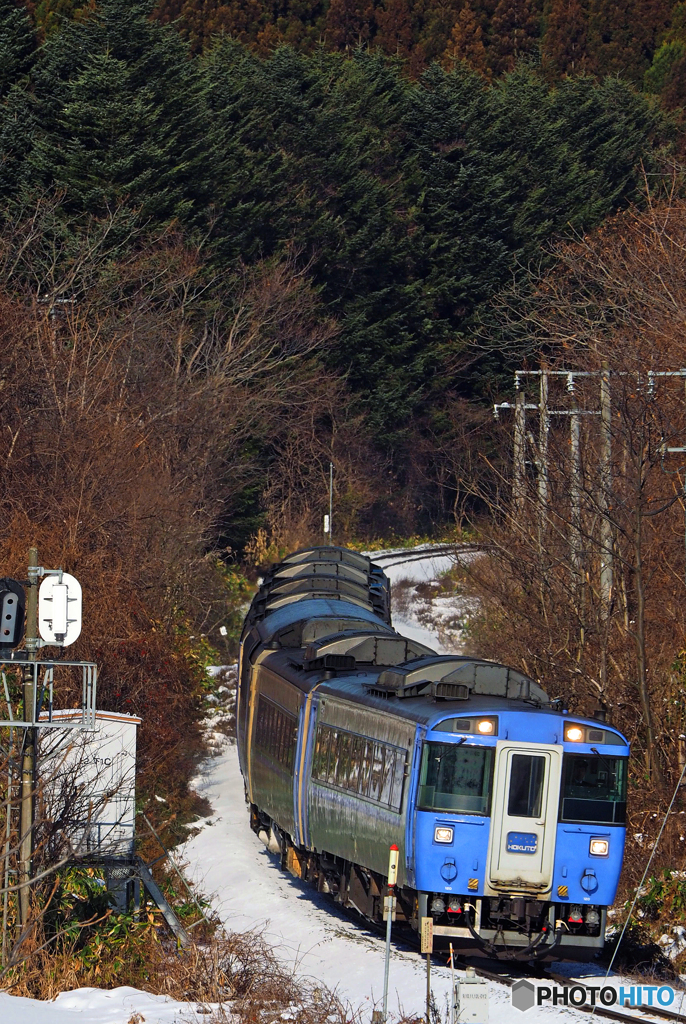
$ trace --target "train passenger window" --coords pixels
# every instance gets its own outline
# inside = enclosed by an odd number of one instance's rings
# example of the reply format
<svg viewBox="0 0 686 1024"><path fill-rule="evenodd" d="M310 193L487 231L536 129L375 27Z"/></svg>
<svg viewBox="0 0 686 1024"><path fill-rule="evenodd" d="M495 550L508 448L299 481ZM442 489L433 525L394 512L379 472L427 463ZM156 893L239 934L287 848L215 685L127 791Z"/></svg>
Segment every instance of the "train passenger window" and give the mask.
<svg viewBox="0 0 686 1024"><path fill-rule="evenodd" d="M365 745L364 738L351 734L350 741L350 762L347 787L354 792L359 792L359 783L364 753Z"/></svg>
<svg viewBox="0 0 686 1024"><path fill-rule="evenodd" d="M381 792L381 802L384 804L390 804L395 770L395 750L386 748L385 752L383 778Z"/></svg>
<svg viewBox="0 0 686 1024"><path fill-rule="evenodd" d="M418 809L446 811L479 815L489 815L490 811L494 753L494 748L426 742L423 748L418 797Z"/></svg>
<svg viewBox="0 0 686 1024"><path fill-rule="evenodd" d="M330 734L330 751L328 765L328 770L325 779L328 783L333 785L336 781L339 752L339 734L337 730L329 730Z"/></svg>
<svg viewBox="0 0 686 1024"><path fill-rule="evenodd" d="M313 773L314 777L324 779L328 777L328 765L330 748L331 730L318 730L313 760Z"/></svg>
<svg viewBox="0 0 686 1024"><path fill-rule="evenodd" d="M312 778L316 781L360 795L397 811L401 810L407 751L403 748L371 739L343 730L320 724L317 729L315 747L312 764Z"/></svg>
<svg viewBox="0 0 686 1024"><path fill-rule="evenodd" d="M267 755L288 771L293 771L297 733L297 718L261 694L258 699L254 737L255 749Z"/></svg>
<svg viewBox="0 0 686 1024"><path fill-rule="evenodd" d="M366 794L370 791L372 767L373 761L373 742L369 740L364 740L364 750L362 758L358 790L359 793Z"/></svg>
<svg viewBox="0 0 686 1024"><path fill-rule="evenodd" d="M544 788L546 758L534 755L513 754L512 758L508 802L508 815L518 817L540 817Z"/></svg>
<svg viewBox="0 0 686 1024"><path fill-rule="evenodd" d="M565 754L563 760L563 776L560 817L563 821L584 823L625 824L626 814L627 758Z"/></svg>
<svg viewBox="0 0 686 1024"><path fill-rule="evenodd" d="M373 754L371 783L369 793L370 798L380 802L383 781L384 765L384 745L379 743L375 743Z"/></svg>
<svg viewBox="0 0 686 1024"><path fill-rule="evenodd" d="M350 751L352 736L347 731L340 734L339 740L335 784L341 788L349 788L350 764Z"/></svg>

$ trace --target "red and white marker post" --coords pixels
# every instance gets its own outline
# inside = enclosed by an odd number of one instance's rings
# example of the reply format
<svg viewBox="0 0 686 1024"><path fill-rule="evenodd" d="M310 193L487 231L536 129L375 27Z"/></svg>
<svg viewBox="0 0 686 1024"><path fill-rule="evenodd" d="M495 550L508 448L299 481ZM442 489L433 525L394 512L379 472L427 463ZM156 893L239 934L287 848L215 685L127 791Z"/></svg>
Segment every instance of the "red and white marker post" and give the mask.
<svg viewBox="0 0 686 1024"><path fill-rule="evenodd" d="M390 846L389 857L388 880L388 895L384 899L384 916L387 922L385 959L382 1020L385 1024L387 1017L388 987L389 981L390 951L392 922L395 917L396 898L394 892L397 881L399 850L398 846L394 844Z"/></svg>

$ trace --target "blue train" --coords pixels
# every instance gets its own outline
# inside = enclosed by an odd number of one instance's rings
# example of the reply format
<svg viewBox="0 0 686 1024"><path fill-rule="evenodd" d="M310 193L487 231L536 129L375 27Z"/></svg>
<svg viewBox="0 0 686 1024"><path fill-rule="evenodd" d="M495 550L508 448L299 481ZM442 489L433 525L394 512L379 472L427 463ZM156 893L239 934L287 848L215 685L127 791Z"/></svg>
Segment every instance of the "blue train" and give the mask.
<svg viewBox="0 0 686 1024"><path fill-rule="evenodd" d="M616 892L624 851L628 745L625 738L603 721L570 716L559 702L551 701L538 683L512 668L467 656L443 656L395 631L391 625L389 584L381 569L363 555L343 548L315 547L292 554L268 573L248 612L241 641L237 711L238 748L253 828L279 857L284 868L375 922L381 920L389 845L399 846L398 919L416 931L423 916L433 918L435 934L462 951L524 960L560 958L588 959L603 946L607 909Z"/></svg>

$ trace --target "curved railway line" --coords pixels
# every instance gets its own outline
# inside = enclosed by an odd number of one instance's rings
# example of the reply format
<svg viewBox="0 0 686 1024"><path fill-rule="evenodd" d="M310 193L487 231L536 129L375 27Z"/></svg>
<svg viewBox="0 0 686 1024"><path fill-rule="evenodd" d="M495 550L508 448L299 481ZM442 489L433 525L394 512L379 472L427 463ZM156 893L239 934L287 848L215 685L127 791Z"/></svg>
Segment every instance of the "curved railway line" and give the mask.
<svg viewBox="0 0 686 1024"><path fill-rule="evenodd" d="M434 557L456 557L464 553L473 553L486 550L486 545L468 542L470 543L431 545L421 549L407 549L406 553L401 550L383 551L374 551L368 553L372 561L384 569L404 564L423 560Z"/></svg>

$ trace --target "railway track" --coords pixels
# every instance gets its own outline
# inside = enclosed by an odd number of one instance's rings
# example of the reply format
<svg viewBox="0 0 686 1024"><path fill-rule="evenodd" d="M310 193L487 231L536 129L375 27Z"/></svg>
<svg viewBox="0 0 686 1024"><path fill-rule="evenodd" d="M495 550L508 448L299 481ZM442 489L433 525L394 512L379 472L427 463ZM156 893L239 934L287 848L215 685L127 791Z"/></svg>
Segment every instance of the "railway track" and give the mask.
<svg viewBox="0 0 686 1024"><path fill-rule="evenodd" d="M409 549L405 552L401 551L383 552L370 552L371 560L382 568L388 568L433 557L457 556L462 553L471 553L484 550L486 546L476 543L464 543L462 544L448 544L429 546L421 550Z"/></svg>

